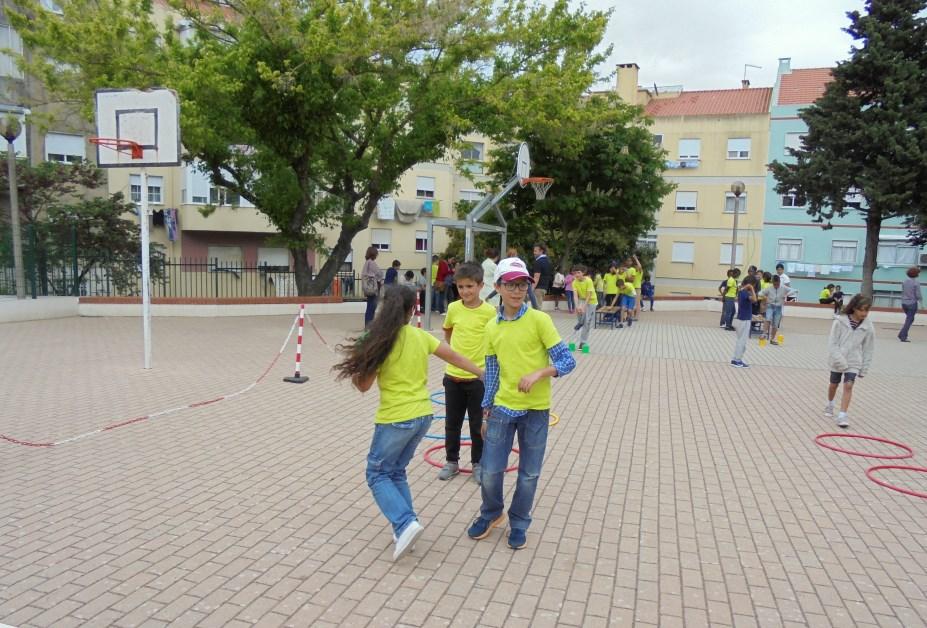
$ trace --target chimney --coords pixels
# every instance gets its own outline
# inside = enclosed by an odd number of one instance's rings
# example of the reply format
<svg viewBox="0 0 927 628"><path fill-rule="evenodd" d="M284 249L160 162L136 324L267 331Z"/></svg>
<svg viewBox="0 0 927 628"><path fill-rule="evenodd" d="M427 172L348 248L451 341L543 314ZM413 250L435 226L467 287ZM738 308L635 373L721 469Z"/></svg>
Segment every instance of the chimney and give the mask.
<svg viewBox="0 0 927 628"><path fill-rule="evenodd" d="M747 79L742 79L741 84L742 82L742 88L745 89L749 88L750 86L750 81Z"/></svg>
<svg viewBox="0 0 927 628"><path fill-rule="evenodd" d="M616 91L619 97L625 102L633 105L638 104L637 89L638 91L639 66L635 63L627 63L623 64L618 64L616 78Z"/></svg>
<svg viewBox="0 0 927 628"><path fill-rule="evenodd" d="M777 75L779 75L791 73L790 63L791 59L787 57L785 58L779 58L778 61L779 62Z"/></svg>

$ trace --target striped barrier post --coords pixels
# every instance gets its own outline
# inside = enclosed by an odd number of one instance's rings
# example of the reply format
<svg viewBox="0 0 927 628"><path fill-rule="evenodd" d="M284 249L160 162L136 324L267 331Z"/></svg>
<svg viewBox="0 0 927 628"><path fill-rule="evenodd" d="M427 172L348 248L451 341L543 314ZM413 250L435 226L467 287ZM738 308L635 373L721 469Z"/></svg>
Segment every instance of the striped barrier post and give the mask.
<svg viewBox="0 0 927 628"><path fill-rule="evenodd" d="M421 313L420 292L416 289L416 316L417 326L420 330L422 328Z"/></svg>
<svg viewBox="0 0 927 628"><path fill-rule="evenodd" d="M299 312L298 325L297 347L296 354L295 375L291 377L284 377L283 381L291 383L305 383L309 377L301 375L300 370L301 356L301 352L305 314L305 305L301 303Z"/></svg>

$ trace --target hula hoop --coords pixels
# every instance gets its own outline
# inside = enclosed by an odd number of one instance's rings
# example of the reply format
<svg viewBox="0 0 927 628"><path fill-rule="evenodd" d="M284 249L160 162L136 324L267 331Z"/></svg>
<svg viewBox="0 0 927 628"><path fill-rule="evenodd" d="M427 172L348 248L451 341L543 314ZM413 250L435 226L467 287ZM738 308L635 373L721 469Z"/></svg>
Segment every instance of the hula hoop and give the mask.
<svg viewBox="0 0 927 628"><path fill-rule="evenodd" d="M551 427L557 425L560 421L560 416L554 412L550 412L549 414L551 418L550 422L549 423L549 427Z"/></svg>
<svg viewBox="0 0 927 628"><path fill-rule="evenodd" d="M423 437L432 440L444 440L446 435L442 434L438 434L428 433ZM438 420L445 420L447 415L433 415L433 421ZM472 439L468 436L461 435L461 442L465 442L469 443Z"/></svg>
<svg viewBox="0 0 927 628"><path fill-rule="evenodd" d="M445 392L446 391L440 390L434 392L430 394L430 400L434 403L440 405L446 405L446 403L443 399ZM443 397L441 400L435 398L439 396Z"/></svg>
<svg viewBox="0 0 927 628"><path fill-rule="evenodd" d="M444 466L442 463L432 460L430 454L435 451L446 448L442 443L441 445L437 445L430 448L425 451L423 456L425 461L429 464L440 469ZM510 472L518 470L518 464L505 469L504 472ZM461 468L459 468L460 473L468 474L472 473L472 469ZM471 446L472 443L468 442L461 442L461 446ZM513 447L511 452L519 453L518 448Z"/></svg>
<svg viewBox="0 0 927 628"><path fill-rule="evenodd" d="M927 499L927 493L912 490L897 486L876 478L873 474L878 471L885 470L901 470L912 471L922 473L927 473L927 468L895 465L881 465L874 466L867 470L866 474L868 478L877 484L886 488L908 495Z"/></svg>
<svg viewBox="0 0 927 628"><path fill-rule="evenodd" d="M905 459L913 457L914 453L912 448L906 445L891 440L878 437L854 434L836 433L827 433L818 435L814 440L821 447L834 451L850 455L878 459L890 460ZM828 444L821 440L825 438L853 438L883 443L897 447L906 451L908 453L901 455L885 455L873 454L845 449Z"/></svg>

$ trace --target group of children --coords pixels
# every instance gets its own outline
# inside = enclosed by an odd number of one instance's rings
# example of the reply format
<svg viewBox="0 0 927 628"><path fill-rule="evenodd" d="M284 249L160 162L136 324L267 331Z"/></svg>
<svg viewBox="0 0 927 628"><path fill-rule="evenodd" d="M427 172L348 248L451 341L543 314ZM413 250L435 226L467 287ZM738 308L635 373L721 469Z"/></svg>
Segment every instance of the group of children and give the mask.
<svg viewBox="0 0 927 628"><path fill-rule="evenodd" d="M515 550L525 547L534 498L546 448L551 399L551 378L564 376L575 368L575 362L548 314L525 305L525 295L533 279L520 258L501 259L492 280L503 305L497 310L479 298L484 280L482 266L468 262L458 265L453 279L461 299L450 304L444 323L445 343L409 323L415 311L415 291L402 284L388 288L380 311L368 331L341 348L347 355L334 369L339 379L349 378L357 389L364 393L377 383L381 396L367 462L367 483L380 510L392 525L395 561L408 552L424 529L414 508L406 468L434 418L427 386L428 356L433 354L448 363L444 380L446 408L446 463L437 477L447 481L459 472L460 435L465 413L469 419L473 478L481 485L481 512L466 532L473 540L483 539L504 522L503 477L516 433L519 441L519 464L515 490L508 513L509 529L508 545Z"/></svg>
<svg viewBox="0 0 927 628"><path fill-rule="evenodd" d="M843 382L841 404L836 419L839 427L848 428L848 411L856 378L864 377L872 361L875 337L874 328L868 316L872 303L871 299L861 294L855 294L834 318L828 341L828 359L830 375L825 416L834 418L835 406L834 400L839 386ZM759 307L764 312L771 345L775 345L787 292L780 275L763 274L763 279L758 281L755 273L749 273L739 284L740 269L732 269L719 289L723 291L726 306L729 292L732 288L736 299L736 317L733 321L733 327L737 332L734 353L730 363L735 368L749 368L743 360L754 315ZM724 324L726 313L722 313L722 328ZM833 298L829 293L827 298Z"/></svg>

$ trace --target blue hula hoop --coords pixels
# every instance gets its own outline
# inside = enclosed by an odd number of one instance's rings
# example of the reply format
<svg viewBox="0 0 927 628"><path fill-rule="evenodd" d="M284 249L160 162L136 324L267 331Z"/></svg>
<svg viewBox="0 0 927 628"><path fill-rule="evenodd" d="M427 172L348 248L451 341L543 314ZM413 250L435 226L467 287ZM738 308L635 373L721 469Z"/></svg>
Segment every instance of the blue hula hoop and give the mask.
<svg viewBox="0 0 927 628"><path fill-rule="evenodd" d="M447 405L443 399L445 393L442 389L434 392L430 394L430 400L434 403L440 405ZM435 398L439 396L443 398L440 400Z"/></svg>
<svg viewBox="0 0 927 628"><path fill-rule="evenodd" d="M424 435L424 438L435 440L444 440L446 435L442 434L429 434ZM434 421L447 419L445 415L434 415L432 420ZM461 442L470 442L471 438L468 436L461 435Z"/></svg>

